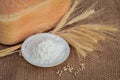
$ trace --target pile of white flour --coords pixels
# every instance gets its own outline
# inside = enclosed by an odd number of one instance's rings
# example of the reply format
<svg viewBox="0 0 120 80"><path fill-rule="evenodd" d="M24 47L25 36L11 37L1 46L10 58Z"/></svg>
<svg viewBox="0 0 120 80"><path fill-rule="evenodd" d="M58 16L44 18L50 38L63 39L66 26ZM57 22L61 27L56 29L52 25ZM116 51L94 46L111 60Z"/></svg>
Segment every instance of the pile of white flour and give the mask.
<svg viewBox="0 0 120 80"><path fill-rule="evenodd" d="M48 40L42 41L42 42L38 44L37 48L35 49L36 53L35 51L34 56L36 59L36 63L44 64L48 64L53 63L61 56L62 56L63 51L66 49L64 45L56 42L55 41L51 39L46 39Z"/></svg>

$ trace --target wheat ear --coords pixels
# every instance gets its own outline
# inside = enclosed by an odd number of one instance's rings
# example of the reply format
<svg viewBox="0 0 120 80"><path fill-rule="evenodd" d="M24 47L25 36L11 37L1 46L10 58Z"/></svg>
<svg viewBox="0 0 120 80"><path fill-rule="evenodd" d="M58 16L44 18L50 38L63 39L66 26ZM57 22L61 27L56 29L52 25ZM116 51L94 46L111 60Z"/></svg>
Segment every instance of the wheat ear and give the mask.
<svg viewBox="0 0 120 80"><path fill-rule="evenodd" d="M78 16L72 19L68 22L67 23L66 25L68 25L72 24L81 20L83 20L89 17L91 17L89 16L95 13L95 12L94 8L97 3L96 1L95 3L94 3L88 8L83 11L82 14L81 14Z"/></svg>
<svg viewBox="0 0 120 80"><path fill-rule="evenodd" d="M107 32L112 32L110 33L115 32L118 30L115 28L110 26L104 25L92 24L88 24L90 25L83 25L68 29L58 32L57 35L61 36L62 37L74 48L76 52L79 56L80 57L84 57L82 58L86 57L87 54L95 50L99 50L99 46L98 42L100 41L104 41L106 40L108 36L107 37L106 33ZM103 31L107 31L105 32Z"/></svg>

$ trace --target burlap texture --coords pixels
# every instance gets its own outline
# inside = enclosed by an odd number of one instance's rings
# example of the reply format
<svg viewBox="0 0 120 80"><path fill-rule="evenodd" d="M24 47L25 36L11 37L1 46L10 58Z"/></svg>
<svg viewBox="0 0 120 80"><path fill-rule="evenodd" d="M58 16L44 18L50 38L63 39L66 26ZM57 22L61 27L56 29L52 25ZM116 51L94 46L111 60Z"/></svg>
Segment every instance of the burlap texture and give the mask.
<svg viewBox="0 0 120 80"><path fill-rule="evenodd" d="M25 61L22 56L21 58L17 53L3 58L0 58L0 80L120 80L120 36L119 34L115 34L118 39L117 41L107 40L106 42L102 42L99 44L101 44L104 51L101 52L97 51L90 53L87 57L83 62L85 63L85 68L82 72L81 70L78 75L74 76L72 75L74 74L66 72L60 77L58 77L55 72L59 69L63 68L65 65L69 64L75 68L76 69L78 68L79 60L77 54L76 54L73 52L72 52L67 60L62 64L55 67L49 68L40 68L33 66ZM80 24L95 23L99 24L103 24L114 25L120 30L120 0L86 0L86 4L84 5L89 6L87 5L94 3L95 1L99 1L98 2L96 6L96 9L105 8L104 13L97 17L81 21ZM6 47L0 44L0 49L2 49Z"/></svg>

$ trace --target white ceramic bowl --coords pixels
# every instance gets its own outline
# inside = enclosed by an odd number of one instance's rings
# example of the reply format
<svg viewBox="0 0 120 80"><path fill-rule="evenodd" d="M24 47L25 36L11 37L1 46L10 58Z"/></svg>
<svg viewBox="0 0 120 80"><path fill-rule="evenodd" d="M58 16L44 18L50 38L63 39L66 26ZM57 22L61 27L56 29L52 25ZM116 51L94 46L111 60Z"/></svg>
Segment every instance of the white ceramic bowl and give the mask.
<svg viewBox="0 0 120 80"><path fill-rule="evenodd" d="M33 65L41 67L50 67L55 66L64 62L68 57L70 53L70 48L67 42L62 38L60 36L48 33L38 33L40 34L36 34L31 36L24 41L21 49L22 53L22 55L26 61L32 64ZM35 53L33 52L35 51L33 51L40 42L45 40L46 39L53 39L59 43L59 44L63 44L65 48L66 49L62 50L62 52L60 56L61 57L59 57L52 63L47 64L43 64L39 63L40 62L35 60L38 60L34 57L30 55ZM58 38L60 39L55 39Z"/></svg>

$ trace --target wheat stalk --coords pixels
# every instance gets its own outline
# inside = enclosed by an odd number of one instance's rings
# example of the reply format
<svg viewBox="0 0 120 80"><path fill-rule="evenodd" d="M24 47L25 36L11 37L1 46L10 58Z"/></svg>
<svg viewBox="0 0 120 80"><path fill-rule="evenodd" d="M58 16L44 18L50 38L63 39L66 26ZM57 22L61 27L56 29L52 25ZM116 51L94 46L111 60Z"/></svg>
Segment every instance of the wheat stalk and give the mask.
<svg viewBox="0 0 120 80"><path fill-rule="evenodd" d="M15 46L13 46L9 48L1 50L0 53L0 57L2 57L12 54L16 52L15 50L19 49L20 47L21 49L21 44Z"/></svg>

